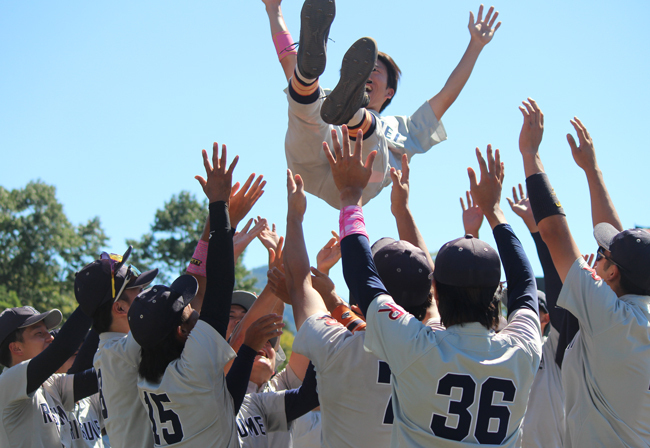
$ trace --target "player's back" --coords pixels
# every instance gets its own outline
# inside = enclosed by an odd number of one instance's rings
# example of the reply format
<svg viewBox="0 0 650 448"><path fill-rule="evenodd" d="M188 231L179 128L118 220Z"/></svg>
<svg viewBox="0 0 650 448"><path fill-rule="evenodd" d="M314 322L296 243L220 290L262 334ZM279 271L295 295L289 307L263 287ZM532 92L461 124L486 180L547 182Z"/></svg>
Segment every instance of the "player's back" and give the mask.
<svg viewBox="0 0 650 448"><path fill-rule="evenodd" d="M152 432L156 446L223 448L239 447L236 428L233 401L225 385L224 365L236 355L233 350L211 325L199 319L189 336L180 358L173 361L168 365L159 383L152 383L141 377L138 382L138 391L140 400L148 410Z"/></svg>

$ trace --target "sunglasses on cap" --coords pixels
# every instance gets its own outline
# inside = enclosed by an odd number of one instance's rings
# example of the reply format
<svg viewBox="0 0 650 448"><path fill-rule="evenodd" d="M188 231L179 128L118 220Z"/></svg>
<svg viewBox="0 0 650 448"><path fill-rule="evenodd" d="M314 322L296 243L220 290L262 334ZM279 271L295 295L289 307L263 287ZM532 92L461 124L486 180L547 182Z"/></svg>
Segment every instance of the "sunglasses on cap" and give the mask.
<svg viewBox="0 0 650 448"><path fill-rule="evenodd" d="M605 254L605 250L603 247L599 246L597 250L596 257L596 261L599 261L603 259L603 258L606 259L623 271L629 272L628 270L615 261L613 260Z"/></svg>
<svg viewBox="0 0 650 448"><path fill-rule="evenodd" d="M128 265L127 271L125 275L123 284L119 290L116 295L115 286L115 265L122 262L123 256L116 254L110 254L106 252L102 252L100 259L108 260L110 262L111 270L111 286L112 296L115 302L117 301L126 287L129 282L134 278L138 278L142 273L133 265Z"/></svg>

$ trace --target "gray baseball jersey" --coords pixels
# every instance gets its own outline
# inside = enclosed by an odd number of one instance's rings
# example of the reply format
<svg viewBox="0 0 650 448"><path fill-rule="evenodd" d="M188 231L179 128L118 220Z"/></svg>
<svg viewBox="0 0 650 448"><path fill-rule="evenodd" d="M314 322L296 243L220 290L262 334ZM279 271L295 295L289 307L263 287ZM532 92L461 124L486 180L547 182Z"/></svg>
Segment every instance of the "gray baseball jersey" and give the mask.
<svg viewBox="0 0 650 448"><path fill-rule="evenodd" d="M522 448L536 447L543 448L563 446L564 426L564 393L561 378L561 370L554 360L558 344L559 334L555 328L551 327L548 336L542 345L542 356L539 367L532 385L527 408L522 427Z"/></svg>
<svg viewBox="0 0 650 448"><path fill-rule="evenodd" d="M293 421L291 428L293 439L293 448L321 448L322 444L321 439L322 429L321 422L321 411L312 411Z"/></svg>
<svg viewBox="0 0 650 448"><path fill-rule="evenodd" d="M83 399L75 403L73 410L67 413L70 423L71 428L72 448L104 448L101 432L104 427L103 419L101 415L101 407L98 393Z"/></svg>
<svg viewBox="0 0 650 448"><path fill-rule="evenodd" d="M322 418L322 445L329 448L352 447L381 447L388 446L391 438L392 420L391 391L391 371L387 364L364 350L365 331L359 331L353 334L335 319L328 315L320 313L308 318L301 327L294 340L293 350L308 357L314 365L316 369Z"/></svg>
<svg viewBox="0 0 650 448"><path fill-rule="evenodd" d="M232 348L214 328L206 322L199 320L189 336L180 358L173 361L168 365L159 383L151 383L140 377L137 384L140 400L147 409L151 420L150 425L156 446L229 448L240 446L235 420L233 400L227 389L224 372L225 365L236 356Z"/></svg>
<svg viewBox="0 0 650 448"><path fill-rule="evenodd" d="M566 350L562 366L562 378L565 394L566 428L565 447L606 446L628 446L633 447L650 446L650 296L626 295L619 298L603 280L580 257L572 266L565 280L557 303L573 314L580 322L580 329Z"/></svg>
<svg viewBox="0 0 650 448"><path fill-rule="evenodd" d="M74 404L72 375L54 374L49 378L33 393L27 395L27 368L30 361L26 361L4 370L0 377L0 448L58 448L71 446L71 427L66 412L72 409Z"/></svg>
<svg viewBox="0 0 650 448"><path fill-rule="evenodd" d="M477 323L464 324L437 331L423 324L396 304L390 296L381 295L371 303L368 310L365 347L390 365L392 373L392 392L394 419L391 446L408 447L434 446L439 447L456 447L487 444L516 447L533 379L541 358L541 342L539 318L536 313L526 308L519 309L512 313L507 326L498 334Z"/></svg>
<svg viewBox="0 0 650 448"><path fill-rule="evenodd" d="M99 388L99 397L106 430L109 437L112 448L125 448L136 447L151 448L154 444L148 416L146 410L136 398L138 392L137 388L138 368L140 357L140 347L130 334L110 332L101 333L98 349L94 359L94 366L97 373Z"/></svg>
<svg viewBox="0 0 650 448"><path fill-rule="evenodd" d="M272 447L269 442L269 433L277 431L288 431L289 429L286 419L284 391L274 392L269 390L269 392L246 394L236 419L237 423L237 429L242 448L265 448Z"/></svg>

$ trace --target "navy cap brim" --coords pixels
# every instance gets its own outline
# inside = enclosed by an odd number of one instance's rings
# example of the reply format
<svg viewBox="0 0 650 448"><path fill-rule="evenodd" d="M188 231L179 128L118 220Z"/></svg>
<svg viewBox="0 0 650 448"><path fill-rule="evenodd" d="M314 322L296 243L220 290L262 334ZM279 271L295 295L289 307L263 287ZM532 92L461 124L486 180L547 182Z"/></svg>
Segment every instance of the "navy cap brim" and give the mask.
<svg viewBox="0 0 650 448"><path fill-rule="evenodd" d="M39 322L44 321L45 324L48 331L56 327L61 323L62 319L62 313L58 309L54 309L47 312L31 316L24 321L23 324L16 328L25 328L29 326Z"/></svg>
<svg viewBox="0 0 650 448"><path fill-rule="evenodd" d="M380 239L373 244L371 248L371 254L373 258L374 258L377 252L378 252L385 247L396 242L396 240L392 238L388 237L385 237Z"/></svg>
<svg viewBox="0 0 650 448"><path fill-rule="evenodd" d="M614 238L620 231L608 223L599 223L594 227L594 231L593 233L598 245L602 247L607 250L610 250L611 243Z"/></svg>
<svg viewBox="0 0 650 448"><path fill-rule="evenodd" d="M151 284L158 274L159 270L154 268L153 270L147 271L141 274L134 283L127 286L127 289L130 289L140 287L146 288L145 287Z"/></svg>
<svg viewBox="0 0 650 448"><path fill-rule="evenodd" d="M187 304L195 297L198 291L198 283L196 279L190 275L186 274L179 277L170 285L169 289L183 297L184 304Z"/></svg>

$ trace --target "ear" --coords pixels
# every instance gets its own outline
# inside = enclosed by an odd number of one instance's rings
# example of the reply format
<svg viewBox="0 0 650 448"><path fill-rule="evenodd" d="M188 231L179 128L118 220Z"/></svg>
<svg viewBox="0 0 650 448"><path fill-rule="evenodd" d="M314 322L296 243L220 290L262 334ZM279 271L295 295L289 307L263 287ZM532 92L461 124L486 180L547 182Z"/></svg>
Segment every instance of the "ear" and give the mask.
<svg viewBox="0 0 650 448"><path fill-rule="evenodd" d="M391 88L388 88L387 91L386 95L387 99L392 99L395 93L395 90Z"/></svg>
<svg viewBox="0 0 650 448"><path fill-rule="evenodd" d="M540 322L542 325L547 324L550 322L550 315L547 313L541 313L540 316Z"/></svg>
<svg viewBox="0 0 650 448"><path fill-rule="evenodd" d="M11 342L8 347L10 351L11 354L15 356L19 356L23 354L22 345L21 346L19 342Z"/></svg>
<svg viewBox="0 0 650 448"><path fill-rule="evenodd" d="M115 315L122 316L122 315L126 316L128 313L129 307L127 303L121 300L117 300L117 301L113 303L112 310Z"/></svg>

